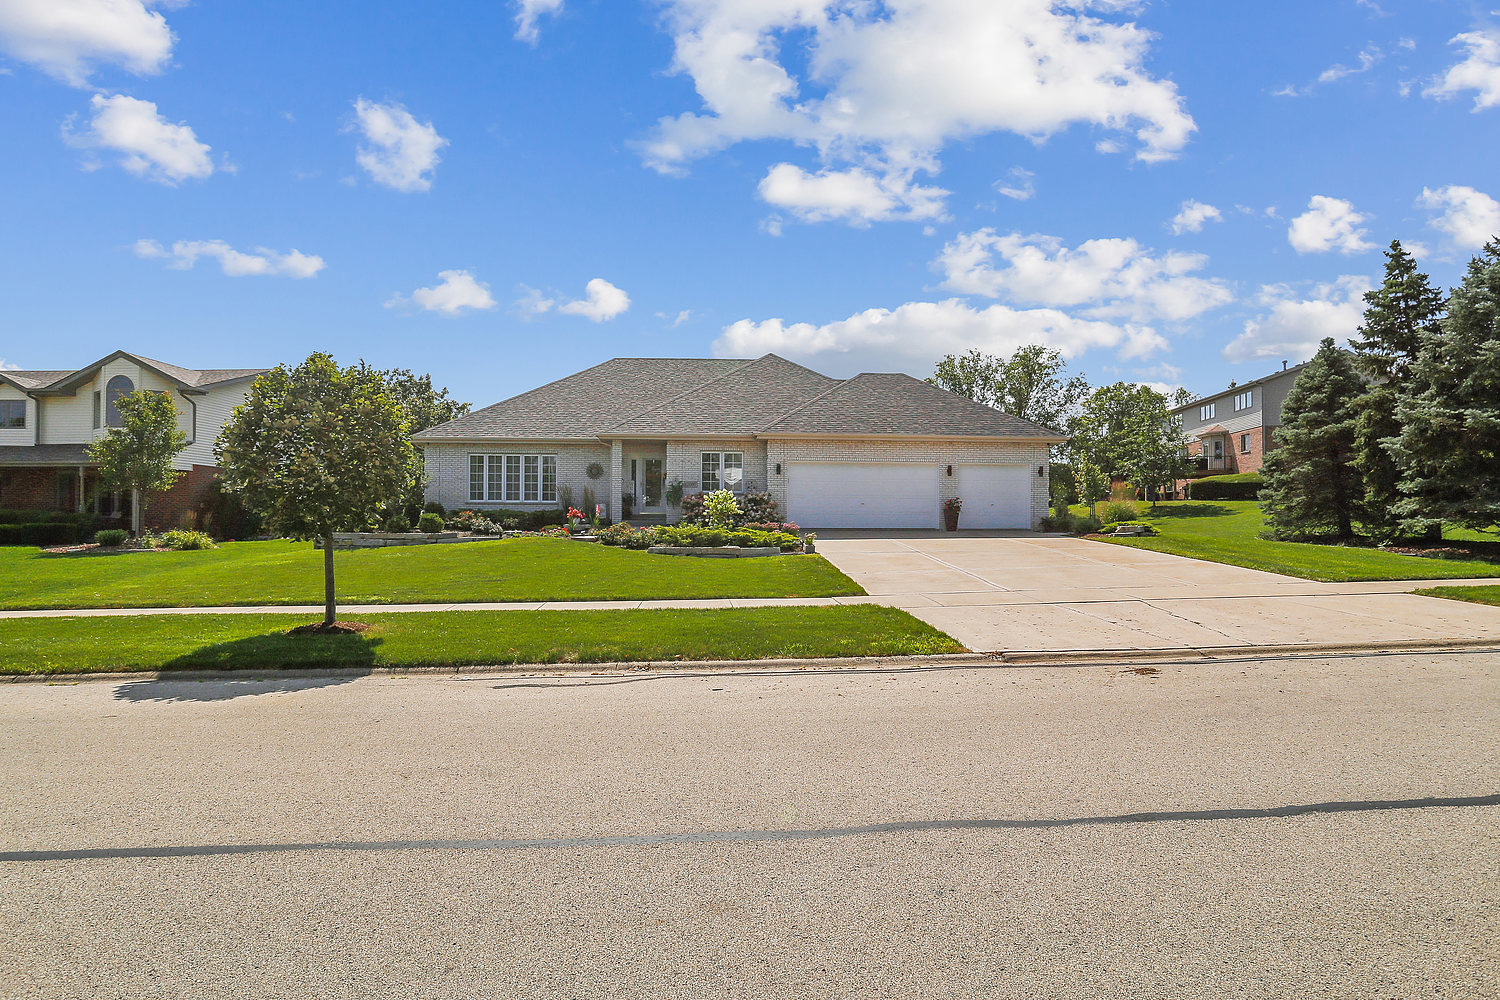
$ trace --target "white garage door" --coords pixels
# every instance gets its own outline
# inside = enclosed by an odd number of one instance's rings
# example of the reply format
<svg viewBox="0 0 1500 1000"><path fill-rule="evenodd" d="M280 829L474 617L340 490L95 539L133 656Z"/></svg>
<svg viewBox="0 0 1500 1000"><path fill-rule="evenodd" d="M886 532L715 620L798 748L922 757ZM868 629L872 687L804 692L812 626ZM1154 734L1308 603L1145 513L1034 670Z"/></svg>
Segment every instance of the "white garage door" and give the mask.
<svg viewBox="0 0 1500 1000"><path fill-rule="evenodd" d="M1000 465L964 465L957 468L958 495L963 501L959 525L961 529L1031 529L1031 477L1034 473L1030 466Z"/></svg>
<svg viewBox="0 0 1500 1000"><path fill-rule="evenodd" d="M846 528L938 528L940 513L937 465L866 463L791 463L788 467L788 518L807 529Z"/></svg>

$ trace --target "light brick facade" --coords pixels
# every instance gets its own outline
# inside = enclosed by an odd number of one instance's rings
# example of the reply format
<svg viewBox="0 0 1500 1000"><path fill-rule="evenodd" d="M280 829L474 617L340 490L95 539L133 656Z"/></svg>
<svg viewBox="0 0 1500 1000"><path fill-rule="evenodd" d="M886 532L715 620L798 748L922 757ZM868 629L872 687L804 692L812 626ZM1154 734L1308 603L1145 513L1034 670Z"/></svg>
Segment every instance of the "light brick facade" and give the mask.
<svg viewBox="0 0 1500 1000"><path fill-rule="evenodd" d="M426 491L427 501L441 503L447 510L540 510L558 507L557 502L483 501L470 499L470 456L474 454L544 454L557 456L558 485L571 487L573 505L583 504L582 492L586 488L593 490L597 503L605 505L608 512L611 489L610 474L611 450L605 443L525 441L509 440L477 443L429 444L422 445L429 484ZM598 479L588 478L588 466L597 464L603 471Z"/></svg>

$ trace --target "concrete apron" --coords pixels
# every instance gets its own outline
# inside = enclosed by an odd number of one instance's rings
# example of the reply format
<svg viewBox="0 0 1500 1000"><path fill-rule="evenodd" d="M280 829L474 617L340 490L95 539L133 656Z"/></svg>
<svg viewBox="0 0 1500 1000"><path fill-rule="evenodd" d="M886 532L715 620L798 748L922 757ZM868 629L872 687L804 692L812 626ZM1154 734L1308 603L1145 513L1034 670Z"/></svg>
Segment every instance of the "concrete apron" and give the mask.
<svg viewBox="0 0 1500 1000"><path fill-rule="evenodd" d="M1413 589L1468 581L1410 581L1328 584L1109 544L1058 536L960 537L917 533L819 540L820 553L867 589L869 601L900 606L975 650L1017 656L1029 654L1222 649L1362 649L1391 644L1418 649L1452 642L1500 644L1500 608L1422 597L1407 593Z"/></svg>

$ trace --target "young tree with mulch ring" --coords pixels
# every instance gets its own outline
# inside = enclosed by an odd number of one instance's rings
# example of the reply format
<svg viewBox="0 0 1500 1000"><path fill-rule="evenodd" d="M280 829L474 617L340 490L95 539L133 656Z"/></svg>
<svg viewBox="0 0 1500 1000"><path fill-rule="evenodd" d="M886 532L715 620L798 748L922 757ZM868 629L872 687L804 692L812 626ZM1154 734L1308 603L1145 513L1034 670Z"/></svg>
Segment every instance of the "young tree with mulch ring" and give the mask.
<svg viewBox="0 0 1500 1000"><path fill-rule="evenodd" d="M115 403L122 423L88 446L89 459L98 464L101 483L110 490L132 490L132 534L139 535L143 528L147 494L170 489L183 474L172 466L173 459L188 444L186 435L179 429L176 405L166 393L139 389L121 397Z"/></svg>
<svg viewBox="0 0 1500 1000"><path fill-rule="evenodd" d="M335 630L336 615L333 533L365 528L385 502L405 486L415 456L404 414L379 381L356 368L341 369L330 355L316 352L294 370L281 365L256 379L244 404L236 409L215 448L227 487L242 494L248 507L257 512L270 528L295 538L322 538L325 572L325 615L322 630Z"/></svg>
<svg viewBox="0 0 1500 1000"><path fill-rule="evenodd" d="M1331 537L1347 540L1354 536L1354 517L1362 496L1361 478L1352 463L1356 420L1354 404L1365 388L1346 353L1335 346L1333 338L1324 338L1315 357L1298 376L1283 405L1281 426L1277 430L1278 447L1267 455L1262 471L1267 486L1259 493L1268 524L1277 538L1289 540Z"/></svg>

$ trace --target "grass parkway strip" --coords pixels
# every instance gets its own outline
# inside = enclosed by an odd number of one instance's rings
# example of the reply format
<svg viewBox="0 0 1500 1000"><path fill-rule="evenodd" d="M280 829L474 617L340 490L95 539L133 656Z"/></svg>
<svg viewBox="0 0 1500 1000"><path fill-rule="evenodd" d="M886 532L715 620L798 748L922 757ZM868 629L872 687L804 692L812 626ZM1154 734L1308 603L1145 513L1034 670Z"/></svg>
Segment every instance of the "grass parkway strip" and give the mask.
<svg viewBox="0 0 1500 1000"><path fill-rule="evenodd" d="M1500 586L1452 586L1424 589L1415 592L1422 595L1495 606L1500 606Z"/></svg>
<svg viewBox="0 0 1500 1000"><path fill-rule="evenodd" d="M870 605L844 607L776 607L700 610L483 612L479 611L361 615L359 620L373 627L364 633L289 636L287 629L308 622L306 616L269 614L135 616L126 618L53 618L0 620L0 675L175 670L229 670L262 668L499 666L518 663L576 663L889 656L965 652L961 643L900 610Z"/></svg>
<svg viewBox="0 0 1500 1000"><path fill-rule="evenodd" d="M865 591L818 554L751 559L691 559L548 538L519 538L463 544L343 551L335 555L339 600L351 604L711 599L858 596ZM186 552L123 552L106 555L48 555L35 548L0 547L0 609L302 605L321 604L323 597L323 557L304 541L229 542L214 550Z"/></svg>

